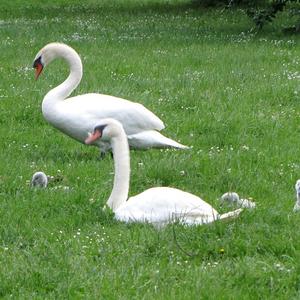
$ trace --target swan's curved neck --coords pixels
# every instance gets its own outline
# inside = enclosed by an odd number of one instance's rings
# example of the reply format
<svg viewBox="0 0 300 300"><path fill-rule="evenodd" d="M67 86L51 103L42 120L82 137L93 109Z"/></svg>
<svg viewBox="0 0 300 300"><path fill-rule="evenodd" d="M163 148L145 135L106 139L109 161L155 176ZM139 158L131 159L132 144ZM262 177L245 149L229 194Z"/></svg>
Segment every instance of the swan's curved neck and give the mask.
<svg viewBox="0 0 300 300"><path fill-rule="evenodd" d="M113 152L115 173L114 176L114 182L113 189L109 198L106 204L114 211L123 204L125 203L128 197L130 177L130 159L128 141L125 132L122 132L122 134L118 136L111 139L112 150Z"/></svg>
<svg viewBox="0 0 300 300"><path fill-rule="evenodd" d="M55 101L56 100L63 100L67 98L78 85L80 83L82 76L82 63L80 58L76 51L69 47L60 46L62 47L57 46L54 51L53 56L55 58L60 57L66 60L70 68L70 72L69 75L65 81L53 89L48 92L44 99Z"/></svg>

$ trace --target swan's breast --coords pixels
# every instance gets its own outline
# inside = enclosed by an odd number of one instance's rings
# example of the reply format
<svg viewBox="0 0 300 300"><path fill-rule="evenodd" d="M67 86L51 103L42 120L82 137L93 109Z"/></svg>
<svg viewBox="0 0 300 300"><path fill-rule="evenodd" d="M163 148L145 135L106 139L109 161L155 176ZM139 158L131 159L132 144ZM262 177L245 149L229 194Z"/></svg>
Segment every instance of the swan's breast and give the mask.
<svg viewBox="0 0 300 300"><path fill-rule="evenodd" d="M64 133L81 142L84 142L89 132L93 130L94 123L92 119L87 116L83 113L81 114L73 110L72 107L67 105L63 102L52 105L51 107L47 106L42 107L43 116L50 124Z"/></svg>

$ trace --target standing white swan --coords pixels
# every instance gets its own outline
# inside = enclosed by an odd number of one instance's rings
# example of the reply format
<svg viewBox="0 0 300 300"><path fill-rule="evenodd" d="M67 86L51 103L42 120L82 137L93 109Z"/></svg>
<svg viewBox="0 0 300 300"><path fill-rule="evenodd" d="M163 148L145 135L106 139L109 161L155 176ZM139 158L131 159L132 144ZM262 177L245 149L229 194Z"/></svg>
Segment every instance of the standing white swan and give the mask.
<svg viewBox="0 0 300 300"><path fill-rule="evenodd" d="M106 204L114 211L117 220L128 222L148 222L159 227L171 222L176 221L188 225L192 225L209 223L219 219L229 218L238 216L242 209L238 209L221 215L209 204L200 198L192 194L174 188L164 187L159 187L151 188L127 200L128 196L130 176L130 163L129 148L125 132L122 126L118 121L111 119L103 119L85 141L88 145L98 139L103 138L109 139L111 143L113 153L115 170L113 190Z"/></svg>
<svg viewBox="0 0 300 300"><path fill-rule="evenodd" d="M42 107L43 116L52 125L64 133L77 140L83 143L88 132L91 132L101 119L106 118L114 118L121 122L127 135L130 147L141 149L147 149L153 147L158 148L171 147L185 149L188 147L164 136L158 132L164 128L164 124L157 116L140 104L123 99L107 95L93 93L85 94L69 98L68 97L81 81L82 75L82 63L80 57L74 49L64 44L58 43L50 43L41 49L37 54L34 60L33 66L36 70L35 77L38 78L44 67L57 58L63 58L69 65L70 69L70 73L67 79L62 83L48 92L43 100ZM104 153L111 148L106 140L98 141L92 143L100 148L101 153Z"/></svg>

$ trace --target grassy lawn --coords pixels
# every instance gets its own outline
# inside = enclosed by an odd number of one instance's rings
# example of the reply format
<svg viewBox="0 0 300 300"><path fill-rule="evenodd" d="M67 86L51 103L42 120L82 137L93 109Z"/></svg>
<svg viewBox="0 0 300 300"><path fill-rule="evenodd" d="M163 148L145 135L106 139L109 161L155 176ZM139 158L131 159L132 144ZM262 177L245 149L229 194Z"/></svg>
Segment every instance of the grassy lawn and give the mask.
<svg viewBox="0 0 300 300"><path fill-rule="evenodd" d="M288 19L284 15L274 25L257 34L251 30L252 24L242 11L207 10L194 8L185 1L124 0L112 1L80 0L24 1L15 0L0 2L0 205L0 299L298 299L300 295L300 216L292 212L295 199L294 184L300 176L300 139L299 36L283 36L279 28ZM197 194L222 212L229 209L220 206L218 199L222 193L232 190L245 197L252 197L257 203L256 211L246 211L237 220L190 228L177 225L158 231L148 225L115 222L112 214L101 209L110 194L113 177L113 160L108 156L101 162L96 148L84 146L57 131L45 122L41 112L41 102L48 90L63 81L68 73L68 67L59 60L47 67L38 81L34 80L33 59L40 48L52 41L64 42L75 48L83 59L84 77L75 94L96 92L114 95L142 103L165 121L167 136L193 147L190 151L131 151L131 196L153 186L172 186ZM45 190L31 190L28 182L38 169L61 179Z"/></svg>

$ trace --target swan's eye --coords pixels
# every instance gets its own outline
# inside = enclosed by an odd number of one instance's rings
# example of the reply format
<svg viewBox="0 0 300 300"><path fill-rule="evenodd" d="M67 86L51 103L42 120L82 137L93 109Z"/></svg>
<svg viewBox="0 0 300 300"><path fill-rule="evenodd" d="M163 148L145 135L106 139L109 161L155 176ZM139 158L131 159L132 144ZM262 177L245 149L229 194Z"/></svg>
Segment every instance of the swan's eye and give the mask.
<svg viewBox="0 0 300 300"><path fill-rule="evenodd" d="M41 56L40 56L34 61L33 66L33 68L38 68L41 64L43 66L42 62L41 61Z"/></svg>
<svg viewBox="0 0 300 300"><path fill-rule="evenodd" d="M39 57L35 60L33 64L33 69L34 67L36 71L35 72L35 79L37 80L40 75L42 71L44 66L42 62L41 61L41 56Z"/></svg>
<svg viewBox="0 0 300 300"><path fill-rule="evenodd" d="M94 129L94 133L97 132L99 132L100 136L101 137L103 133L104 128L107 126L106 124L104 125L100 125L95 127Z"/></svg>
<svg viewBox="0 0 300 300"><path fill-rule="evenodd" d="M91 134L89 133L87 138L85 139L85 143L88 144L90 144L101 138L103 133L103 129L108 125L100 125L95 127L93 133Z"/></svg>

